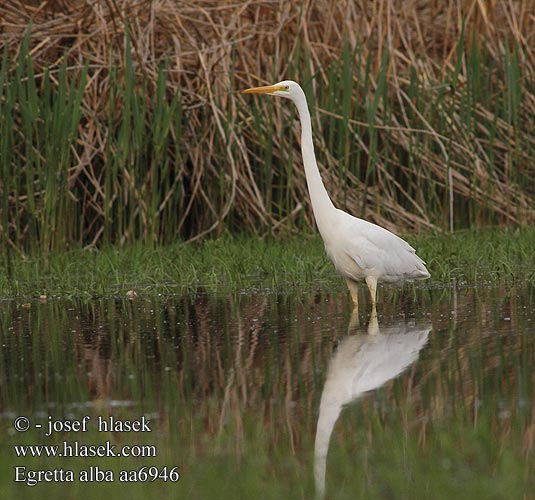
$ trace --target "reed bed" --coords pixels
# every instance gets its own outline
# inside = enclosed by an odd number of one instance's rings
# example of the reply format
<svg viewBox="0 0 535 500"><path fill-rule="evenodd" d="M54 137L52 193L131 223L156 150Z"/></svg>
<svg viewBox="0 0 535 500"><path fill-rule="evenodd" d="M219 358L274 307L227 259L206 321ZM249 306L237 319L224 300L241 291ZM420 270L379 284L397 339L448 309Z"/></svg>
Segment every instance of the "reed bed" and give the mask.
<svg viewBox="0 0 535 500"><path fill-rule="evenodd" d="M472 0L395 2L391 0L288 2L249 1L237 2L149 0L54 0L34 1L6 0L0 6L0 226L3 252L37 253L86 246L140 242L151 245L227 233L279 234L302 230L313 225L298 143L299 127L291 105L239 94L240 88L291 78L300 81L309 96L320 169L337 206L397 231L528 224L535 220L535 121L535 19L528 1L480 2Z"/></svg>

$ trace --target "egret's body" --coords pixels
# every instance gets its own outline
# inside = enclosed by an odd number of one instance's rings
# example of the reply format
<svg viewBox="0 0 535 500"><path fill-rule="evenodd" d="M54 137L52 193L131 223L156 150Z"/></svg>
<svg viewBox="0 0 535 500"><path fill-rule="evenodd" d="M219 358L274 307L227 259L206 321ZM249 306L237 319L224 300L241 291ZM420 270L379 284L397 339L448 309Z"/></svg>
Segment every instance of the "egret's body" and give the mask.
<svg viewBox="0 0 535 500"><path fill-rule="evenodd" d="M349 326L348 336L339 340L337 348L330 361L320 403L314 450L314 473L318 498L323 498L325 490L325 482L327 459L331 436L335 425L344 407L362 396L366 392L374 390L397 376L418 359L419 353L427 342L432 325L425 323L418 324L399 322L380 328L376 316L372 315L366 332L353 326L353 318Z"/></svg>
<svg viewBox="0 0 535 500"><path fill-rule="evenodd" d="M322 181L315 157L312 135L311 120L305 94L299 85L292 81L283 81L274 85L247 89L244 93L275 95L288 98L294 102L297 108L301 123L301 147L306 178L315 220L325 245L326 252L340 275L346 279L354 304L358 305L357 282L365 279L370 291L373 309L375 310L377 282L395 283L407 280L425 279L430 276L423 261L417 256L414 249L405 241L389 231L377 225L355 217L335 207L332 202Z"/></svg>

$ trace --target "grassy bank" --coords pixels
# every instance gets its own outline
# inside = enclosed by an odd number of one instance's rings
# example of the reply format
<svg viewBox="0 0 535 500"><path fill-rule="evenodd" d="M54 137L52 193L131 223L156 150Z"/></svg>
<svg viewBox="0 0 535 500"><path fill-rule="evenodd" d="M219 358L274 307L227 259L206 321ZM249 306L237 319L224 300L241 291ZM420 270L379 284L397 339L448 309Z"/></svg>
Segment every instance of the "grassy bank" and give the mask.
<svg viewBox="0 0 535 500"><path fill-rule="evenodd" d="M294 237L271 241L248 237L207 240L201 243L186 243L151 249L138 245L121 248L107 248L100 250L80 250L50 254L47 258L25 259L17 257L2 261L0 267L0 296L4 298L20 297L37 299L40 295L53 296L92 296L123 295L133 288L138 294L175 293L202 290L212 292L246 289L251 290L259 289L278 290L345 286L325 254L320 237ZM498 280L522 279L535 280L535 258L533 252L535 230L527 228L512 230L493 229L461 232L454 234L429 234L409 239L427 263L433 278L422 286L448 286L454 277L459 284L472 284Z"/></svg>
<svg viewBox="0 0 535 500"><path fill-rule="evenodd" d="M327 187L340 207L390 228L412 231L524 224L534 221L535 110L534 19L521 2L475 2L467 0L404 3L375 0L362 4L333 1L281 3L250 2L224 5L207 0L200 5L171 0L156 3L125 0L120 8L106 1L67 0L59 7L51 0L34 7L32 2L1 2L0 19L0 252L9 248L29 255L92 246L147 244L152 245L222 234L289 235L313 223L301 164L295 111L286 103L240 95L239 89L291 77L301 82L310 100L317 156Z"/></svg>

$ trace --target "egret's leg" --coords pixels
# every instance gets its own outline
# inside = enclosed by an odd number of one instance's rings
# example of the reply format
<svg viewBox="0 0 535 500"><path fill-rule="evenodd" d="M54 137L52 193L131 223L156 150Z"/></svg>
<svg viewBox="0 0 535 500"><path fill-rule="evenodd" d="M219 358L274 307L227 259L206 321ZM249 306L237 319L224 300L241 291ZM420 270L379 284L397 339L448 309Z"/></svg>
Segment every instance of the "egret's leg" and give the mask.
<svg viewBox="0 0 535 500"><path fill-rule="evenodd" d="M346 282L355 308L359 309L358 308L358 288L357 283L350 279L346 279Z"/></svg>
<svg viewBox="0 0 535 500"><path fill-rule="evenodd" d="M349 335L353 334L353 330L354 330L360 327L360 324L358 307L354 307L352 311L350 321L348 327L348 335Z"/></svg>
<svg viewBox="0 0 535 500"><path fill-rule="evenodd" d="M379 328L377 313L375 307L374 307L370 316L368 327L367 331L368 335L376 335L380 333Z"/></svg>
<svg viewBox="0 0 535 500"><path fill-rule="evenodd" d="M376 278L372 276L367 276L366 278L366 282L370 292L372 304L372 314L375 312L376 315L376 296L377 282L377 278Z"/></svg>

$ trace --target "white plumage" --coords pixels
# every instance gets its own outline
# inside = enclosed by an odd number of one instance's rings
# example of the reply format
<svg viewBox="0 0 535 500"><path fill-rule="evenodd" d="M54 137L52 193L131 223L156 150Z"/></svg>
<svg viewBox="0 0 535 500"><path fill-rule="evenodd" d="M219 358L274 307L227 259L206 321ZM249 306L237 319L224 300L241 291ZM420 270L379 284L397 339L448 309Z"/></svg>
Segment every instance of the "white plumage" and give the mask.
<svg viewBox="0 0 535 500"><path fill-rule="evenodd" d="M364 279L369 276L374 276L380 281L391 283L408 280L428 278L429 274L424 263L415 253L415 249L405 241L386 229L364 220L355 217L338 209L333 214L332 229L325 230L323 235L326 251L338 271L343 277L355 280Z"/></svg>
<svg viewBox="0 0 535 500"><path fill-rule="evenodd" d="M326 190L320 175L315 156L312 138L311 120L305 94L302 89L296 82L287 80L271 86L257 87L245 90L243 93L266 94L284 97L293 101L297 108L302 127L301 146L306 179L316 223L325 245L326 252L340 275L345 278L355 306L358 305L357 281L365 280L370 291L373 311L375 310L377 282L393 283L408 280L426 279L430 276L423 261L417 256L414 249L405 241L389 231L377 225L355 217L335 207Z"/></svg>
<svg viewBox="0 0 535 500"><path fill-rule="evenodd" d="M326 462L331 436L336 422L344 407L356 400L365 393L380 387L397 376L418 359L419 353L426 343L432 326L427 323L420 324L400 322L379 328L377 316L373 314L368 325L367 333L353 329L354 317L349 327L349 335L341 339L336 350L331 358L321 398L315 441L314 460L314 473L318 497L323 498L325 487Z"/></svg>

